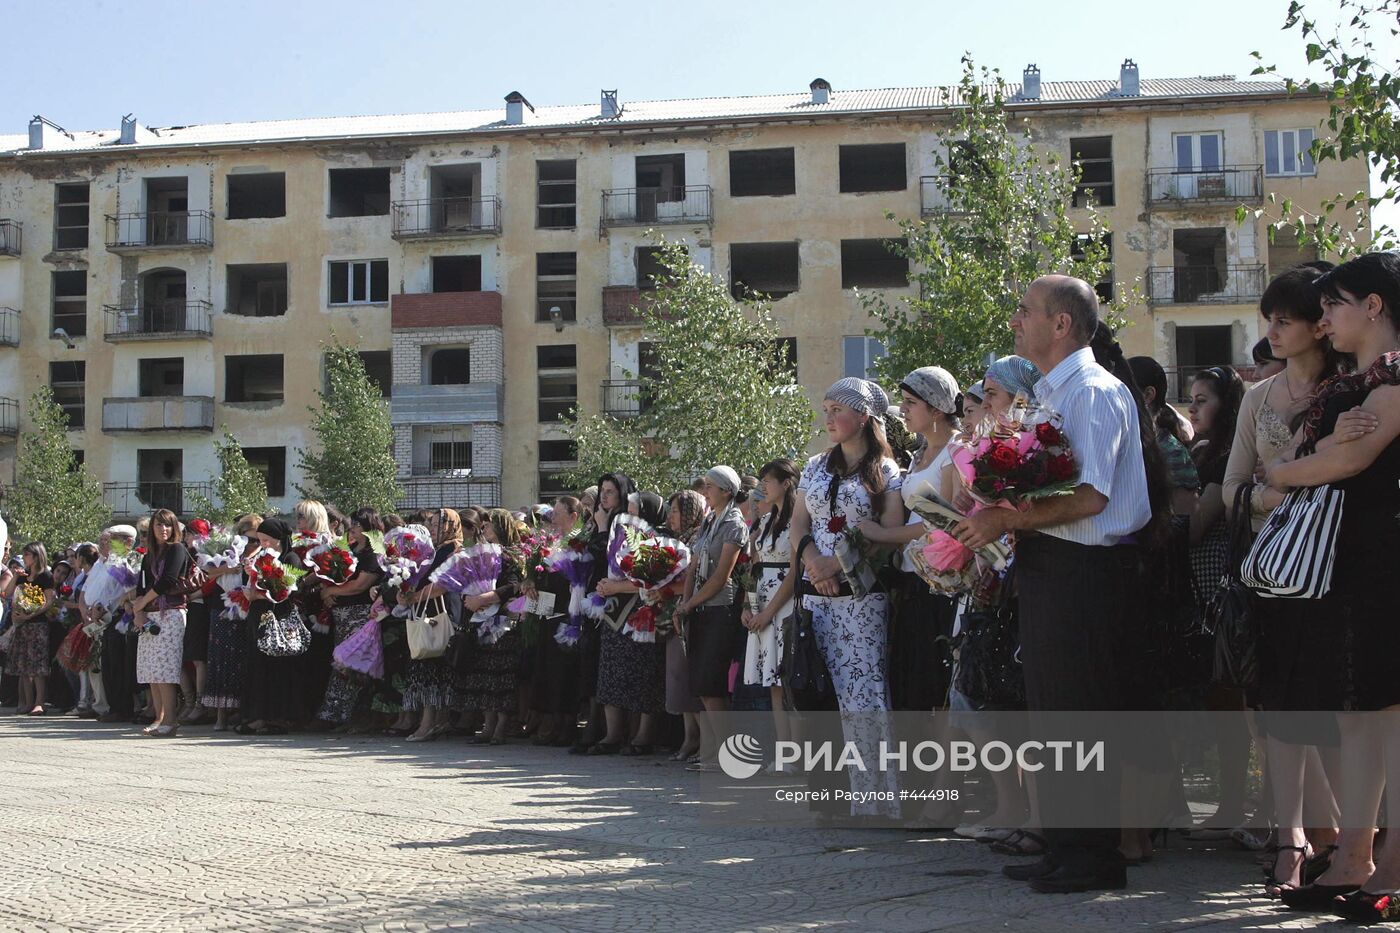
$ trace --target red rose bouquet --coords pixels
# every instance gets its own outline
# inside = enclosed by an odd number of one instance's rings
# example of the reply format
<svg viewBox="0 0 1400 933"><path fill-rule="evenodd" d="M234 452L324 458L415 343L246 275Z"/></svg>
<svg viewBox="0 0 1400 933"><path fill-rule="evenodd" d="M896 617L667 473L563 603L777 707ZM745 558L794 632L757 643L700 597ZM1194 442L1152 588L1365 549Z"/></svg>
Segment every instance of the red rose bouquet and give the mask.
<svg viewBox="0 0 1400 933"><path fill-rule="evenodd" d="M622 630L639 643L653 643L658 634L667 634L673 626L675 605L680 594L680 583L691 559L691 552L684 542L656 534L652 529L640 525L624 527L625 543L617 563L626 580L640 586L639 595L642 603L628 615Z"/></svg>
<svg viewBox="0 0 1400 933"><path fill-rule="evenodd" d="M430 534L424 525L410 524L392 529L384 534L384 552L379 562L386 573L384 584L386 588L415 587L426 573L435 553L435 548Z"/></svg>
<svg viewBox="0 0 1400 933"><path fill-rule="evenodd" d="M283 563L278 554L263 549L252 557L252 570L249 583L274 603L284 602L296 589L299 581L308 571Z"/></svg>
<svg viewBox="0 0 1400 933"><path fill-rule="evenodd" d="M871 593L877 581L874 568L867 556L870 550L869 543L857 529L851 526L844 515L838 514L828 519L825 530L835 536L834 553L841 567L843 577L853 596L861 597Z"/></svg>
<svg viewBox="0 0 1400 933"><path fill-rule="evenodd" d="M329 585L339 585L347 582L357 569L358 563L357 559L350 549L348 538L343 536L332 541L313 546L302 558L302 563L316 578Z"/></svg>
<svg viewBox="0 0 1400 933"><path fill-rule="evenodd" d="M1058 416L1039 410L1027 410L1017 406L1006 416L997 420L986 435L960 441L951 458L971 495L984 506L1006 504L1019 509L1028 508L1031 500L1070 493L1078 483L1079 469L1067 439L1060 428Z"/></svg>

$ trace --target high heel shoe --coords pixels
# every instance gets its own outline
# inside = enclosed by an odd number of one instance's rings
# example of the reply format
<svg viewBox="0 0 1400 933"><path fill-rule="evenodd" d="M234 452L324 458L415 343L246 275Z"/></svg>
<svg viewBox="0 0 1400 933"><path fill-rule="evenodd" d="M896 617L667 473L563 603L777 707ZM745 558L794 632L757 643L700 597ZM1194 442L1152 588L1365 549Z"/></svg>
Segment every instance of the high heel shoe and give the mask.
<svg viewBox="0 0 1400 933"><path fill-rule="evenodd" d="M1350 894L1336 898L1331 906L1335 913L1347 919L1367 924L1391 922L1400 919L1400 895L1393 893L1374 894L1363 889L1358 889Z"/></svg>
<svg viewBox="0 0 1400 933"><path fill-rule="evenodd" d="M1305 886L1310 882L1303 877L1304 869L1312 855L1311 846L1305 843L1304 845L1277 845L1271 848L1275 857L1263 870L1266 893L1271 897L1279 897L1286 891ZM1301 883L1296 887L1278 877L1278 856L1285 852L1297 852L1299 856L1298 870Z"/></svg>
<svg viewBox="0 0 1400 933"><path fill-rule="evenodd" d="M1319 911L1331 909L1336 899L1354 893L1360 889L1360 885L1323 885L1315 883L1301 887L1282 890L1280 898L1283 904L1292 910L1305 911Z"/></svg>

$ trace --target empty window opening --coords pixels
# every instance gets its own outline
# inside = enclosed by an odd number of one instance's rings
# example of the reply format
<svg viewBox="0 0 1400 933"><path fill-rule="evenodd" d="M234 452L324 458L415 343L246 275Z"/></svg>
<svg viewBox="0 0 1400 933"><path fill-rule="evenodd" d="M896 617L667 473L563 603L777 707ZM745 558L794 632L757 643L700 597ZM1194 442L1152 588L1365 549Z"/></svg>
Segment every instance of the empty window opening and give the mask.
<svg viewBox="0 0 1400 933"><path fill-rule="evenodd" d="M149 510L166 509L180 514L184 514L183 479L183 451L179 449L137 449L137 462L138 500Z"/></svg>
<svg viewBox="0 0 1400 933"><path fill-rule="evenodd" d="M432 292L473 292L481 290L482 280L482 264L480 255L468 256L436 256L431 259Z"/></svg>
<svg viewBox="0 0 1400 933"><path fill-rule="evenodd" d="M437 385L463 385L471 383L470 364L470 349L466 347L436 348L425 348L424 372L426 384Z"/></svg>
<svg viewBox="0 0 1400 933"><path fill-rule="evenodd" d="M1112 244L1112 234L1107 232L1099 236L1098 240L1102 247L1105 266L1102 276L1094 286L1101 302L1106 304L1112 302L1114 293L1114 278ZM1077 234L1071 246L1071 258L1078 262L1085 261L1089 245L1094 241L1091 234Z"/></svg>
<svg viewBox="0 0 1400 933"><path fill-rule="evenodd" d="M146 243L150 245L170 244L176 245L189 243L191 231L188 194L188 179L184 177L170 178L149 178L145 180L146 216Z"/></svg>
<svg viewBox="0 0 1400 933"><path fill-rule="evenodd" d="M795 194L795 155L793 147L772 149L730 151L729 156L730 184L730 194L734 197L767 196L783 196Z"/></svg>
<svg viewBox="0 0 1400 933"><path fill-rule="evenodd" d="M907 172L904 143L891 144L845 145L839 146L839 161L840 191L848 193L904 190L907 186Z"/></svg>
<svg viewBox="0 0 1400 933"><path fill-rule="evenodd" d="M540 463L572 463L577 461L577 446L575 441L569 440L540 440L539 445L539 459Z"/></svg>
<svg viewBox="0 0 1400 933"><path fill-rule="evenodd" d="M538 420L543 423L560 420L577 406L577 350L574 344L537 347Z"/></svg>
<svg viewBox="0 0 1400 933"><path fill-rule="evenodd" d="M904 239L891 239L861 239L841 241L842 288L874 287L907 287L909 270L907 257L892 250L904 248Z"/></svg>
<svg viewBox="0 0 1400 933"><path fill-rule="evenodd" d="M225 358L225 401L230 403L281 402L284 397L284 373L283 356L279 354L262 354L258 355L230 356Z"/></svg>
<svg viewBox="0 0 1400 933"><path fill-rule="evenodd" d="M243 447L242 451L250 466L262 476L266 484L268 497L280 497L286 495L286 447Z"/></svg>
<svg viewBox="0 0 1400 933"><path fill-rule="evenodd" d="M577 271L577 258L574 252L537 253L537 321L546 322L554 319L551 310L557 307L560 321L576 321Z"/></svg>
<svg viewBox="0 0 1400 933"><path fill-rule="evenodd" d="M63 329L72 338L86 335L86 298L87 276L86 270L67 270L52 272L52 290L51 323L54 329Z"/></svg>
<svg viewBox="0 0 1400 933"><path fill-rule="evenodd" d="M429 169L429 190L431 199L471 199L480 197L481 181L481 165L477 163L463 165L435 166Z"/></svg>
<svg viewBox="0 0 1400 933"><path fill-rule="evenodd" d="M634 258L637 287L642 290L651 290L666 282L670 276L669 270L662 262L663 248L654 246L636 247Z"/></svg>
<svg viewBox="0 0 1400 933"><path fill-rule="evenodd" d="M55 186L54 248L60 250L86 248L88 244L90 211L90 183L61 183Z"/></svg>
<svg viewBox="0 0 1400 933"><path fill-rule="evenodd" d="M734 298L741 298L748 289L776 300L797 291L799 284L799 259L798 242L779 242L775 243L735 243L730 246L731 288Z"/></svg>
<svg viewBox="0 0 1400 933"><path fill-rule="evenodd" d="M359 351L358 354L365 368L367 377L377 387L382 399L391 397L392 377L392 360L391 351L384 350Z"/></svg>
<svg viewBox="0 0 1400 933"><path fill-rule="evenodd" d="M1230 365L1232 360L1232 328L1229 324L1208 326L1178 326L1175 332L1177 368L1175 375L1175 385L1169 386L1169 391L1174 391L1174 401L1185 401L1196 374L1213 366Z"/></svg>
<svg viewBox="0 0 1400 933"><path fill-rule="evenodd" d="M431 230L436 231L474 231L490 225L498 220L482 202L481 187L481 164L474 163L465 165L437 166L429 170L429 191L431 202Z"/></svg>
<svg viewBox="0 0 1400 933"><path fill-rule="evenodd" d="M1173 231L1173 284L1174 300L1178 302L1190 302L1221 291L1227 283L1227 262L1226 231L1222 228L1204 228L1200 229L1182 229Z"/></svg>
<svg viewBox="0 0 1400 933"><path fill-rule="evenodd" d="M242 264L227 266L226 313L247 316L266 317L285 315L288 307L288 264Z"/></svg>
<svg viewBox="0 0 1400 933"><path fill-rule="evenodd" d="M184 358L139 359L138 369L139 377L139 396L144 397L169 397L182 396L184 392Z"/></svg>
<svg viewBox="0 0 1400 933"><path fill-rule="evenodd" d="M192 329L190 325L201 323L190 318L187 296L187 276L183 270L169 269L157 269L144 274L141 283L140 329L145 333L177 333Z"/></svg>
<svg viewBox="0 0 1400 933"><path fill-rule="evenodd" d="M277 218L286 216L285 173L230 174L227 179L227 219Z"/></svg>
<svg viewBox="0 0 1400 933"><path fill-rule="evenodd" d="M537 162L537 227L548 229L572 228L576 226L577 215L576 208L577 193L575 160L544 160Z"/></svg>
<svg viewBox="0 0 1400 933"><path fill-rule="evenodd" d="M685 196L685 159L682 153L671 155L641 156L635 157L635 175L637 188L655 191L655 201L660 202L683 201Z"/></svg>
<svg viewBox="0 0 1400 933"><path fill-rule="evenodd" d="M1099 206L1114 206L1112 136L1092 137L1071 138L1070 143L1072 161L1079 167L1080 175L1073 197L1073 207L1085 207L1092 203Z"/></svg>
<svg viewBox="0 0 1400 933"><path fill-rule="evenodd" d="M388 302L388 263L386 259L329 262L330 305L381 303Z"/></svg>
<svg viewBox="0 0 1400 933"><path fill-rule="evenodd" d="M386 168L359 168L355 169L329 169L329 218L388 215L390 208L390 170Z"/></svg>
<svg viewBox="0 0 1400 933"><path fill-rule="evenodd" d="M85 361L63 361L49 363L50 385L55 401L68 416L68 425L70 429L81 429L85 423Z"/></svg>

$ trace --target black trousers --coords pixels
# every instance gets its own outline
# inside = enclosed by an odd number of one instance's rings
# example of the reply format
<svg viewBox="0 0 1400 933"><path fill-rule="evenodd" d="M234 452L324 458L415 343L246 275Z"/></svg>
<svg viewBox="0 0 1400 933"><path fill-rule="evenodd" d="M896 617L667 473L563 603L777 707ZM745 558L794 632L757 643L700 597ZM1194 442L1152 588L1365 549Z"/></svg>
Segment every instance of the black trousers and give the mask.
<svg viewBox="0 0 1400 933"><path fill-rule="evenodd" d="M1138 548L1128 546L1106 547L1085 546L1039 533L1018 540L1016 558L1021 651L1032 730L1036 732L1037 713L1116 711L1138 707L1136 684L1140 682L1145 612L1134 602L1141 591ZM1088 801L1094 813L1111 814L1113 823L1121 810L1121 757L1109 742L1103 772L1056 772L1048 768L1037 773L1039 796L1048 823L1054 825L1056 814L1084 813ZM1089 869L1120 861L1118 828L1046 829L1052 856L1062 864Z"/></svg>
<svg viewBox="0 0 1400 933"><path fill-rule="evenodd" d="M108 625L103 631L101 674L108 703L112 714L130 718L134 713L134 701L137 688L136 669L137 634L119 634L114 623Z"/></svg>

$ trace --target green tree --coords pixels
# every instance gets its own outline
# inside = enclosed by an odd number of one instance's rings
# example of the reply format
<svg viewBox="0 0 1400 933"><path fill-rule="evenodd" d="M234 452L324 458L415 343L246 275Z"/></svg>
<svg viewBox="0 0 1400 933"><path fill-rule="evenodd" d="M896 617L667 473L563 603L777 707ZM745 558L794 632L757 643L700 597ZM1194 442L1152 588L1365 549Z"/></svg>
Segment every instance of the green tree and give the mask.
<svg viewBox="0 0 1400 933"><path fill-rule="evenodd" d="M248 461L234 436L224 426L222 442L216 441L214 445L220 471L214 483L214 498L210 499L197 492L192 495L192 510L194 514L220 524L230 524L239 516L251 513L262 514L268 510L266 480Z"/></svg>
<svg viewBox="0 0 1400 933"><path fill-rule="evenodd" d="M711 466L722 463L750 473L769 458L801 455L812 433L815 413L796 381L795 368L782 351L767 299L747 291L736 301L726 284L692 262L683 246L663 243L658 256L663 272L639 312L643 327L654 342L656 376L626 374L637 381L636 400L641 413L622 420L601 415L581 416L577 413L566 423L578 449L578 466L568 478L580 487L591 483L603 472L624 471L642 486L665 494L683 487Z"/></svg>
<svg viewBox="0 0 1400 933"><path fill-rule="evenodd" d="M296 487L301 494L332 504L347 514L366 505L387 513L395 508L402 491L396 481L397 468L393 453L393 436L388 408L374 382L369 378L357 349L336 342L325 352L326 388L318 391L320 405L309 407L313 415L312 428L318 440L318 451L299 450L299 466L308 485Z"/></svg>
<svg viewBox="0 0 1400 933"><path fill-rule="evenodd" d="M1029 283L1044 273L1065 273L1098 283L1109 270L1103 218L1090 202L1077 222L1069 213L1080 172L1038 147L1027 120L1014 121L1006 111L1007 87L997 72L976 68L970 56L964 55L962 80L955 92L960 104L950 124L938 133L934 189L922 195L936 208L924 219L898 219L901 237L890 242L892 252L908 259L915 295L892 302L880 291L860 295L862 303L877 323L867 334L883 342L889 354L875 365L880 382L892 385L914 368L936 364L949 370L963 386L980 379L987 354L1009 354L1012 342L1007 323ZM1135 289L1122 289L1109 308L1111 319L1120 320Z"/></svg>
<svg viewBox="0 0 1400 933"><path fill-rule="evenodd" d="M17 541L40 541L51 551L85 540L93 542L112 515L103 500L101 485L77 459L67 439L68 415L54 400L51 388L44 386L34 393L29 404L30 430L22 433L19 442L16 482L7 496L7 508L12 520L11 533Z"/></svg>

